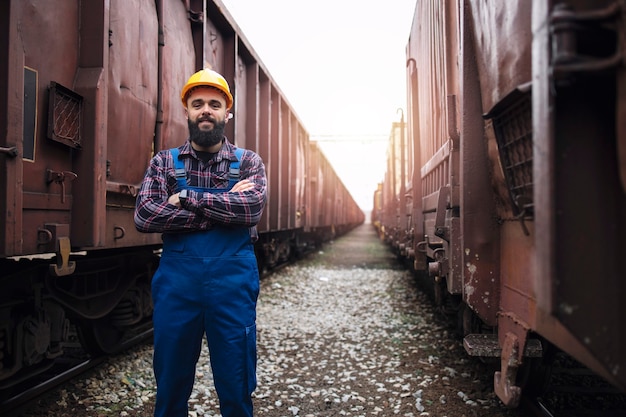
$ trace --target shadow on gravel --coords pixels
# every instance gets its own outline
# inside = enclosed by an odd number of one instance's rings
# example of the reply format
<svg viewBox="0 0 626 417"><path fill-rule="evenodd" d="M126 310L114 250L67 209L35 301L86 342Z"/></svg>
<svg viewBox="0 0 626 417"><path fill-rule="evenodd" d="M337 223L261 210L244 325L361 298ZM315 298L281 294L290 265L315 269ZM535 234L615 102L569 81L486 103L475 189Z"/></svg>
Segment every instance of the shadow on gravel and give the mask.
<svg viewBox="0 0 626 417"><path fill-rule="evenodd" d="M323 245L321 249L307 257L302 263L330 268L394 269L399 270L406 269L386 244L380 240L373 225L369 224L362 224L346 234L341 236L334 240Z"/></svg>

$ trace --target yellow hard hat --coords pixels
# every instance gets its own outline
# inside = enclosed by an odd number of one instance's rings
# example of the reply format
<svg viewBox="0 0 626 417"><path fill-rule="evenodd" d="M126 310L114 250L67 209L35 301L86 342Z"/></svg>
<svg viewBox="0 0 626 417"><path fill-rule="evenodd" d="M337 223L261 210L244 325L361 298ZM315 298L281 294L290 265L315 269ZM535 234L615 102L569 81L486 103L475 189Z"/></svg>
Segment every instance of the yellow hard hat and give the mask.
<svg viewBox="0 0 626 417"><path fill-rule="evenodd" d="M184 106L187 106L186 99L188 94L191 89L198 86L207 86L216 88L222 92L223 92L226 97L226 105L227 109L231 109L233 102L233 98L230 92L229 85L223 76L215 71L205 68L192 75L184 86L181 93L181 100Z"/></svg>

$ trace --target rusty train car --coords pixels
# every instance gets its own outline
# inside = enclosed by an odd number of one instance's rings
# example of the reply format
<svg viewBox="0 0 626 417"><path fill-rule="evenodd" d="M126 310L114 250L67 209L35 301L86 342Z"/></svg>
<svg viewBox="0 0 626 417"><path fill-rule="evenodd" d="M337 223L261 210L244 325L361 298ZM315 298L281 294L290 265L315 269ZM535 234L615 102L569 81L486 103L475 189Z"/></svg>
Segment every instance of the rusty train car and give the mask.
<svg viewBox="0 0 626 417"><path fill-rule="evenodd" d="M623 392L626 388L626 204L626 2L609 0L523 1L516 2L432 0L418 1L406 50L407 114L392 130L388 154L387 172L375 195L374 223L380 234L411 267L434 287L435 300L444 310L456 315L468 354L499 359L499 369L494 376L494 390L505 405L518 406L522 392L546 382L554 351L564 352Z"/></svg>
<svg viewBox="0 0 626 417"><path fill-rule="evenodd" d="M207 65L225 75L235 95L234 118L226 127L226 134L237 146L255 150L265 161L268 178L268 204L258 228L260 237L256 247L260 268L268 269L364 222L364 215L328 162L310 138L301 121L224 5L219 0L12 0L0 2L0 302L0 392L51 367L63 354L66 343L75 333L90 352L114 352L121 348L129 333L151 325L150 281L159 259L160 235L137 233L133 221L135 198L149 160L158 150L179 146L188 136L179 97L180 89L190 74Z"/></svg>

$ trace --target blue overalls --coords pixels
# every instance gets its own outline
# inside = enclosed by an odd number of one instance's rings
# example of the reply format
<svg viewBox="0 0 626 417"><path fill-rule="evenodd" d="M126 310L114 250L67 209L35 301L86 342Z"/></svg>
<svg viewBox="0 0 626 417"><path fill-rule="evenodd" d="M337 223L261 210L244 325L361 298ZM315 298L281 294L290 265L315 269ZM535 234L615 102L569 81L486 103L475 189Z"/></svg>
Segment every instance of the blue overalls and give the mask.
<svg viewBox="0 0 626 417"><path fill-rule="evenodd" d="M155 417L188 417L187 402L193 388L196 366L201 351L203 335L207 336L215 387L219 398L222 417L253 417L253 411L251 395L256 387L256 306L259 290L259 277L256 258L248 227L216 227L209 230L187 233L167 233L163 235L163 250L159 267L152 280L154 340L154 370L158 388L156 402ZM231 162L229 186L225 189L204 189L187 186L183 161L178 160L178 149L172 149L179 189L186 188L212 193L227 192L239 179L239 162ZM238 161L243 150L237 149Z"/></svg>

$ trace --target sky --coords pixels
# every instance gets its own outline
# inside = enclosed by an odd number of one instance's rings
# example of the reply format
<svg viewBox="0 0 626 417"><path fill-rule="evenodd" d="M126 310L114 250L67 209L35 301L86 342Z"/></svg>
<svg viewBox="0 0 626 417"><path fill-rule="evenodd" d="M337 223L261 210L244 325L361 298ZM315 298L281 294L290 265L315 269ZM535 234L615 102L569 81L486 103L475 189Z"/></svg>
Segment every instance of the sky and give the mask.
<svg viewBox="0 0 626 417"><path fill-rule="evenodd" d="M311 140L318 141L324 153L360 207L366 211L371 210L373 194L385 171L385 156L392 123L400 120L401 113L406 107L406 93L405 48L407 44L416 0L389 0L385 2L356 0L221 0L309 133Z"/></svg>

